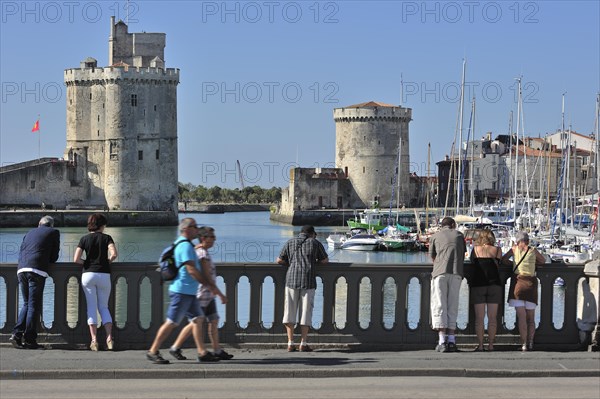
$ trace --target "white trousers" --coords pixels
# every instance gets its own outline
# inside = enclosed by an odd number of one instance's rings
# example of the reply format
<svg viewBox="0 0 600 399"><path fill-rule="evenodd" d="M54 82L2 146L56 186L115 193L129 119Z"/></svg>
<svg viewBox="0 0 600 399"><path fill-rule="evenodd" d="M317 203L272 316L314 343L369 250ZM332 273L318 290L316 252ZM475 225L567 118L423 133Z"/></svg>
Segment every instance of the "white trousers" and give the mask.
<svg viewBox="0 0 600 399"><path fill-rule="evenodd" d="M431 307L432 329L450 329L455 330L458 313L460 286L461 288L462 277L458 275L446 273L435 277L431 283Z"/></svg>
<svg viewBox="0 0 600 399"><path fill-rule="evenodd" d="M87 318L88 325L98 325L97 313L99 312L103 324L112 323L112 318L108 308L108 303L111 290L111 281L109 273L84 272L81 278L82 286L86 299L88 320Z"/></svg>

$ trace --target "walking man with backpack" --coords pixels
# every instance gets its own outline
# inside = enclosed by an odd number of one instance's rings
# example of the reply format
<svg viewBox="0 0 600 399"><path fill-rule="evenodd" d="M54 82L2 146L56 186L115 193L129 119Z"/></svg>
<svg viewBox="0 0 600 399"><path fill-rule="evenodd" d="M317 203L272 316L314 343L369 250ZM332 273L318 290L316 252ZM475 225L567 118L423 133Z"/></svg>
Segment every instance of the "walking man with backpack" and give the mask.
<svg viewBox="0 0 600 399"><path fill-rule="evenodd" d="M163 342L182 321L186 317L194 325L193 334L198 353L198 362L217 362L220 358L205 350L202 326L204 318L204 314L196 295L199 285L204 279L198 259L194 250L194 246L191 241L198 236L198 227L194 218L183 218L179 225L180 236L174 244L185 241L175 247L174 254L175 263L178 268L178 273L169 288L169 296L170 300L166 320L159 329L151 347L147 354L147 359L155 364L166 364L170 362L161 356L159 349Z"/></svg>
<svg viewBox="0 0 600 399"><path fill-rule="evenodd" d="M235 357L221 348L219 341L219 333L218 328L219 316L216 303L216 297L218 296L223 304L227 304L227 298L217 286L216 283L217 277L216 268L209 253L209 249L215 244L216 237L214 228L207 226L203 226L198 231L198 238L200 242L196 247L196 253L200 262L205 281L200 285L197 296L204 313L208 326L208 333L212 346L214 355L220 358L220 360L229 360ZM168 352L179 361L188 359L182 354L181 349L185 342L192 333L194 325L190 323L183 329Z"/></svg>

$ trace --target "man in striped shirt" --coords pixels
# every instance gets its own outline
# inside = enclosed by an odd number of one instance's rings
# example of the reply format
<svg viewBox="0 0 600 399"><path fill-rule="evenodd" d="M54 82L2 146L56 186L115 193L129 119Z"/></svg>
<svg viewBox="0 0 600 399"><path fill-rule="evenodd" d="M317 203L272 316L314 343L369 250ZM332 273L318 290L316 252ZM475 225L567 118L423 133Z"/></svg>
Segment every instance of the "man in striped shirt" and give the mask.
<svg viewBox="0 0 600 399"><path fill-rule="evenodd" d="M317 234L312 226L308 225L301 228L301 232L298 236L289 240L283 247L277 260L278 264L289 266L286 276L285 301L283 322L286 328L288 339L288 352L297 351L294 342L294 329L299 311L300 315L301 338L300 351L307 352L313 351L307 343L307 337L309 329L312 324L312 316L316 286L316 265L328 263L328 256L323 246L316 238Z"/></svg>

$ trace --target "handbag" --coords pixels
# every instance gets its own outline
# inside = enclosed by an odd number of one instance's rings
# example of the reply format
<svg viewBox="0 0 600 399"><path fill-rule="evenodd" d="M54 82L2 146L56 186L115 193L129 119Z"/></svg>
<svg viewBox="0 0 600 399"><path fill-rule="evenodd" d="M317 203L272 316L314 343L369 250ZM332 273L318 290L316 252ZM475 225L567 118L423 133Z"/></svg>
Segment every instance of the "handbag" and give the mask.
<svg viewBox="0 0 600 399"><path fill-rule="evenodd" d="M513 275L511 278L508 295L507 302L511 299L515 299L515 289L517 288L517 284L519 279L519 275L515 274L519 266L526 256L530 248L528 245L526 252L515 266L513 269ZM520 293L524 288L522 285L519 290ZM529 277L527 276L520 276L523 277Z"/></svg>

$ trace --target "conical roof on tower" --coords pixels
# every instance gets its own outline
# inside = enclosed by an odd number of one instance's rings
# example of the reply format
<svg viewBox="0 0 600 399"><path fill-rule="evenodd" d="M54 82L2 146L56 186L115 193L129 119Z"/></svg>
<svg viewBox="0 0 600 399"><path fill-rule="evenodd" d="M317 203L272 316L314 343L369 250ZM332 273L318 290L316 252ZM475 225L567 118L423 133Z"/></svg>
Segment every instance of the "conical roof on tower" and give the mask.
<svg viewBox="0 0 600 399"><path fill-rule="evenodd" d="M358 108L377 107L398 107L397 105L393 105L381 102L374 101L370 101L368 102L362 103L349 106L343 108Z"/></svg>

